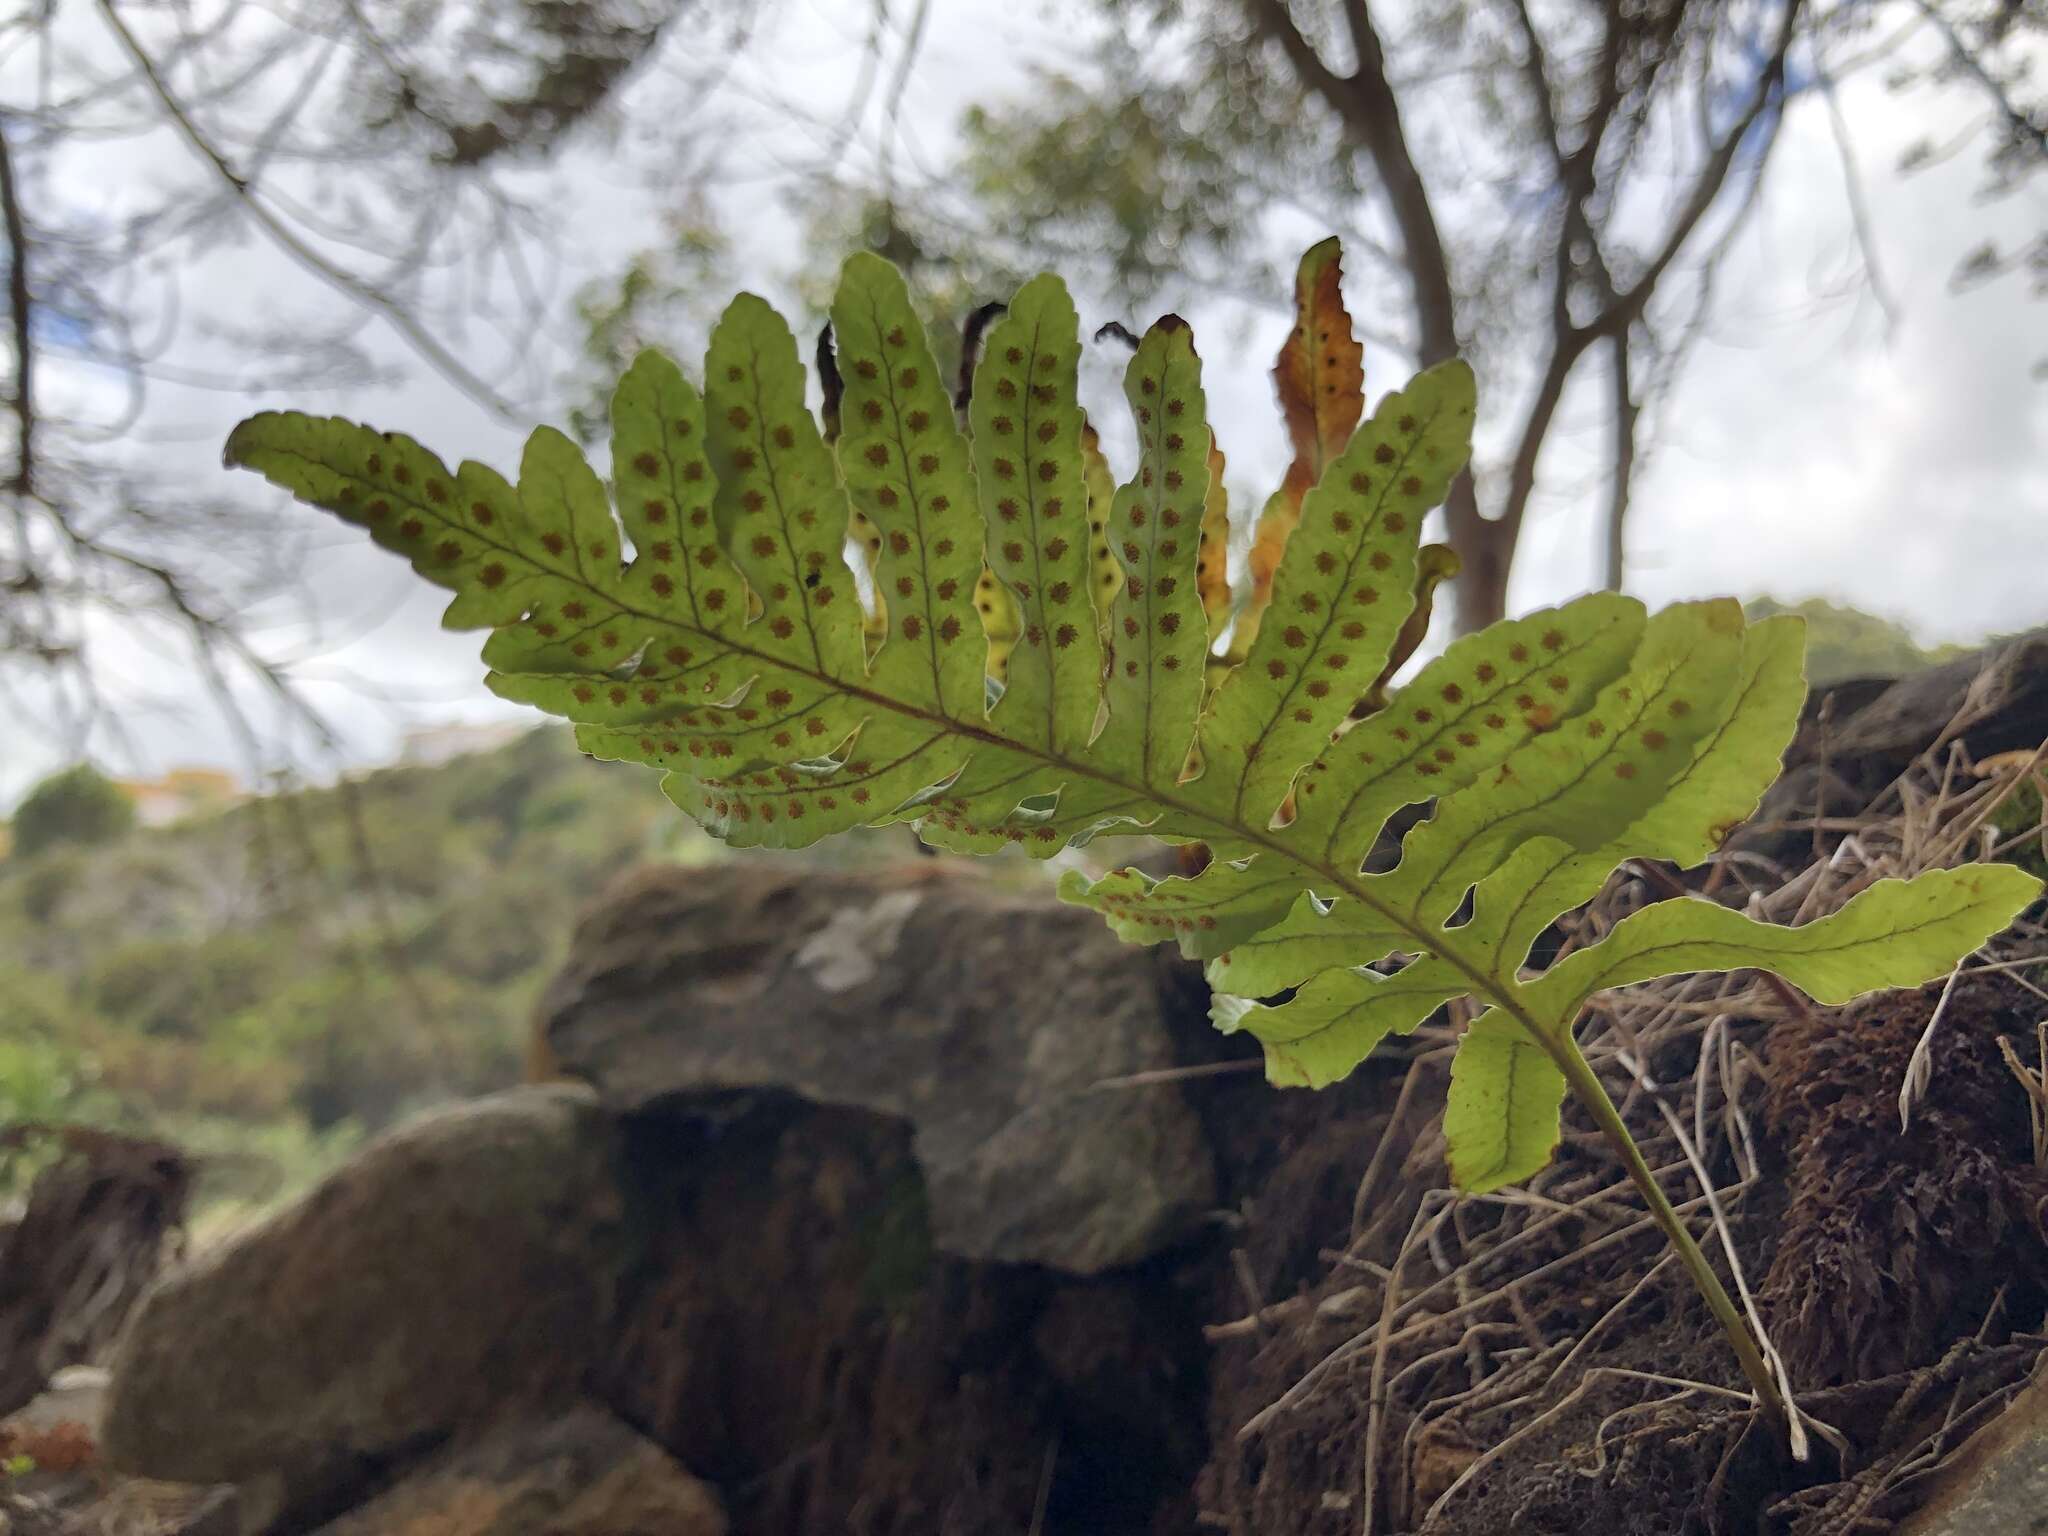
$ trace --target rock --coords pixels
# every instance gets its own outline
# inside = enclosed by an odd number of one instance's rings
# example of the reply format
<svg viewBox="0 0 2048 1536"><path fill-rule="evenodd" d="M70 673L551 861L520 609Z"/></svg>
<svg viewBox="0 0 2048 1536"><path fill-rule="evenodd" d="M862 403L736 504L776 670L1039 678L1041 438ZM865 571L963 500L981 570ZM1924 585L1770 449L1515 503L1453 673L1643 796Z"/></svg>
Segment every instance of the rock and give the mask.
<svg viewBox="0 0 2048 1536"><path fill-rule="evenodd" d="M907 1120L929 1192L933 1236L942 1250L963 1258L1046 1265L1083 1276L1140 1261L1181 1236L1214 1199L1213 1163L1196 1116L1174 1087L1095 1093L1094 1083L1176 1063L1161 956L1120 943L1095 914L943 864L888 871L832 872L777 863L644 871L618 884L580 929L573 953L541 1004L545 1048L566 1074L592 1082L608 1105L628 1113L659 1101L766 1089Z"/></svg>
<svg viewBox="0 0 2048 1536"><path fill-rule="evenodd" d="M290 1503L520 1403L562 1402L575 1394L601 1347L621 1262L622 1202L613 1127L587 1089L525 1088L437 1113L380 1138L308 1195L223 1248L168 1276L143 1300L116 1350L102 1428L102 1451L118 1470L189 1483L280 1481Z"/></svg>
<svg viewBox="0 0 2048 1536"><path fill-rule="evenodd" d="M1941 1472L1934 1489L1922 1509L1896 1526L1896 1536L2037 1536L2048 1527L2048 1371L2041 1371L2013 1404L1966 1442L1954 1460Z"/></svg>
<svg viewBox="0 0 2048 1536"><path fill-rule="evenodd" d="M604 1412L585 1406L551 1417L514 1422L417 1466L392 1488L319 1530L315 1536L725 1536L728 1526L719 1496L653 1445Z"/></svg>
<svg viewBox="0 0 2048 1536"><path fill-rule="evenodd" d="M195 1487L120 1477L104 1466L96 1441L109 1374L99 1367L73 1366L56 1372L45 1391L22 1409L0 1420L0 1463L26 1463L29 1469L0 1473L0 1536L92 1536L96 1533L145 1533L149 1536L237 1536L241 1526L237 1491L230 1487Z"/></svg>
<svg viewBox="0 0 2048 1536"><path fill-rule="evenodd" d="M0 1151L39 1145L57 1153L36 1177L20 1222L0 1228L0 1417L24 1406L62 1368L97 1358L116 1337L128 1314L178 1242L193 1170L185 1156L171 1145L84 1127L23 1121L0 1127Z"/></svg>
<svg viewBox="0 0 2048 1536"><path fill-rule="evenodd" d="M2014 748L2032 748L2048 735L2048 627L2020 635L1899 680L1859 708L1834 722L1828 753L1851 762L1883 765L1895 772L1937 740L1962 711L1960 733L1977 759Z"/></svg>
<svg viewBox="0 0 2048 1536"><path fill-rule="evenodd" d="M694 1472L733 1492L734 1522L750 1532L857 1532L864 1536L1016 1536L1035 1527L1050 1536L1134 1536L1192 1529L1193 1510L1178 1506L1202 1460L1206 1361L1200 1302L1221 1259L1212 1245L1189 1245L1153 1263L1084 1279L1039 1266L974 1263L933 1251L926 1223L927 1197L907 1121L862 1110L818 1105L786 1093L737 1095L716 1118L691 1105L634 1115L624 1126L631 1167L638 1168L646 1244L625 1287L612 1364L592 1395Z"/></svg>
<svg viewBox="0 0 2048 1536"><path fill-rule="evenodd" d="M15 1412L0 1419L0 1441L27 1433L45 1432L66 1424L78 1425L96 1441L110 1377L103 1368L91 1366L69 1366L55 1373L41 1394Z"/></svg>
<svg viewBox="0 0 2048 1536"><path fill-rule="evenodd" d="M239 1536L244 1529L237 1492L231 1488L199 1488L112 1477L91 1472L63 1474L32 1473L0 1484L0 1536L165 1536Z"/></svg>
<svg viewBox="0 0 2048 1536"><path fill-rule="evenodd" d="M1862 812L1915 758L1938 742L1952 726L1974 761L2017 748L2032 749L2048 736L2048 628L2033 630L1896 681L1856 680L1814 691L1786 759L1786 773L1766 794L1751 825L1735 834L1734 847L1776 858L1793 858L1809 844L1811 834L1797 825L1816 815L1848 817Z"/></svg>

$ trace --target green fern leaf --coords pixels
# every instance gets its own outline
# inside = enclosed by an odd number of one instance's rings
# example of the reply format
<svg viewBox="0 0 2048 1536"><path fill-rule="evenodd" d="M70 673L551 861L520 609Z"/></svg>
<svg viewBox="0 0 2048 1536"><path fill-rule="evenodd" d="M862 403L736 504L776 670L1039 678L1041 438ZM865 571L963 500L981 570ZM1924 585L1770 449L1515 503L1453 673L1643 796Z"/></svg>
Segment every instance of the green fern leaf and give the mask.
<svg viewBox="0 0 2048 1536"><path fill-rule="evenodd" d="M1445 1003L1464 994L1471 984L1453 967L1434 957L1411 962L1389 977L1357 968L1326 970L1307 983L1285 1005L1271 1006L1224 994L1214 1000L1211 1019L1226 1032L1241 1030L1260 1040L1265 1050L1269 1080L1277 1085L1322 1088L1344 1079L1389 1035L1409 1033Z"/></svg>
<svg viewBox="0 0 2048 1536"><path fill-rule="evenodd" d="M879 257L863 253L848 260L831 314L835 339L850 362L840 369L845 381L838 459L851 506L872 521L880 539L874 575L889 616L889 636L876 655L872 684L894 697L954 720L978 719L983 709L985 658L974 643L960 643L961 595L973 591L982 570L981 521L968 445L900 272ZM944 637L949 620L957 629L951 639Z"/></svg>
<svg viewBox="0 0 2048 1536"><path fill-rule="evenodd" d="M515 486L475 463L452 471L413 441L333 419L266 413L237 428L226 456L357 525L453 595L445 622L483 630L492 688L574 721L586 751L660 767L665 791L716 835L745 846L798 847L849 827L904 822L939 847L1052 854L1100 836L1142 834L1208 845L1215 857L1197 877L1065 876L1061 889L1135 940L1171 939L1208 966L1218 1025L1258 1037L1275 1082L1322 1086L1461 996L1481 1005L1453 1069L1453 1169L1472 1186L1522 1177L1549 1154L1562 1086L1596 1094L1571 1033L1591 992L1689 966L1766 965L1827 1000L1937 975L2018 911L2039 887L2015 869L1971 870L1876 887L1836 916L1788 931L1698 902L1660 904L1538 977L1523 972L1534 939L1632 857L1697 863L1751 808L1775 771L1804 695L1795 622L1746 628L1734 602L1684 603L1651 617L1632 599L1601 593L1461 639L1398 689L1387 678L1419 638L1418 605L1446 567L1418 554L1422 522L1465 464L1475 408L1471 371L1448 362L1386 397L1363 423L1331 244L1304 262L1303 313L1328 325L1292 338L1279 375L1297 444L1284 541L1274 523L1240 666L1210 655L1228 600L1218 563L1221 465L1191 331L1170 315L1143 336L1123 380L1140 452L1132 480L1113 487L1078 395L1079 319L1066 289L1050 275L1027 282L985 340L963 429L899 274L872 255L849 261L831 312L844 393L830 441L805 405L805 374L792 332L763 301L742 295L715 329L700 389L657 352L636 360L614 398L610 489L560 433L535 432ZM843 553L852 532L871 605ZM1335 387L1325 409L1305 387L1315 377Z"/></svg>
<svg viewBox="0 0 2048 1536"><path fill-rule="evenodd" d="M1289 990L1326 971L1379 960L1412 939L1407 930L1354 900L1323 901L1311 893L1302 893L1281 918L1207 961L1206 974L1213 991L1262 998Z"/></svg>
<svg viewBox="0 0 2048 1536"><path fill-rule="evenodd" d="M1226 678L1209 705L1201 736L1203 772L1191 789L1196 802L1237 824L1266 829L1303 764L1314 758L1379 674L1411 606L1420 529L1424 513L1440 502L1468 456L1474 409L1473 375L1461 361L1435 367L1386 399L1310 492L1273 582L1272 601L1244 663Z"/></svg>
<svg viewBox="0 0 2048 1536"><path fill-rule="evenodd" d="M1452 1176L1459 1187L1477 1194L1526 1179L1549 1163L1560 1137L1560 1109L1568 1083L1552 1057L1511 1020L1490 1009L1469 1027L1454 1058L1444 1120Z"/></svg>
<svg viewBox="0 0 2048 1536"><path fill-rule="evenodd" d="M1269 498L1257 521L1248 558L1250 585L1226 660L1240 663L1251 648L1273 596L1273 585L1286 549L1303 516L1305 495L1326 476L1327 468L1351 440L1365 404L1363 354L1341 294L1341 245L1333 236L1312 246L1299 261L1295 292L1295 322L1275 362L1272 377L1294 455L1281 487Z"/></svg>
<svg viewBox="0 0 2048 1536"><path fill-rule="evenodd" d="M1694 898L1673 899L1643 908L1617 924L1603 940L1569 955L1524 991L1532 1012L1538 1019L1567 1019L1595 992L1670 974L1755 968L1773 971L1823 1004L1837 1005L1875 989L1914 986L1934 979L2008 925L2015 914L2041 893L2041 881L2010 864L1986 863L1928 872L1911 880L1879 880L1832 914L1793 928L1760 922L1740 912Z"/></svg>
<svg viewBox="0 0 2048 1536"><path fill-rule="evenodd" d="M1484 950L1493 971L1510 971L1522 962L1538 935L1557 917L1595 896L1619 863L1630 857L1664 859L1686 867L1706 859L1732 828L1747 819L1776 774L1796 727L1806 691L1802 674L1803 632L1798 623L1769 620L1750 628L1743 637L1741 669L1736 678L1727 715L1699 740L1690 764L1674 774L1662 797L1612 841L1588 853L1554 839L1534 838L1517 848L1500 869L1479 882L1465 938Z"/></svg>

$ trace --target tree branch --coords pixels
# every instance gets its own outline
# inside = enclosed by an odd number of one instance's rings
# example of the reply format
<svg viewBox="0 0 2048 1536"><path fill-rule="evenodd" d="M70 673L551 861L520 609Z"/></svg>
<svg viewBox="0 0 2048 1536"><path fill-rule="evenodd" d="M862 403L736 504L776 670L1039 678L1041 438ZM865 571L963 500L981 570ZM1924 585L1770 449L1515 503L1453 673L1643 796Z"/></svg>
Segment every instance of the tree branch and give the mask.
<svg viewBox="0 0 2048 1536"><path fill-rule="evenodd" d="M1564 214L1556 258L1565 276L1587 275L1593 281L1603 303L1613 301L1613 280L1588 207L1595 190L1599 151L1615 115L1624 99L1619 76L1621 20L1611 6L1600 52L1598 95L1584 122L1579 143L1568 150L1551 85L1547 50L1527 0L1512 0L1525 48L1523 72L1536 107L1564 197ZM1584 242L1587 273L1580 274L1573 252L1573 241Z"/></svg>
<svg viewBox="0 0 2048 1536"><path fill-rule="evenodd" d="M1640 408L1633 394L1629 339L1626 331L1613 339L1611 422L1613 432L1612 475L1605 529L1605 553L1604 588L1617 592L1622 589L1625 570L1625 525L1630 503L1637 448L1636 437Z"/></svg>
<svg viewBox="0 0 2048 1536"><path fill-rule="evenodd" d="M1803 6L1803 0L1785 0L1776 41L1747 107L1710 156L1660 248L1640 277L1587 328L1602 335L1623 334L1647 305L1656 287L1699 223L1715 204L1747 136L1775 101L1781 105L1787 61Z"/></svg>
<svg viewBox="0 0 2048 1536"><path fill-rule="evenodd" d="M1319 96L1370 159L1388 198L1415 300L1419 359L1426 367L1458 354L1458 309L1443 240L1426 187L1409 146L1388 71L1384 48L1370 17L1368 0L1344 0L1343 11L1357 60L1356 73L1345 77L1330 68L1295 24L1286 0L1241 0L1257 35L1277 41L1304 87ZM1468 469L1454 479L1444 509L1451 540L1464 566L1454 586L1460 631L1475 629L1498 616L1512 542L1480 513L1474 478Z"/></svg>
<svg viewBox="0 0 2048 1536"><path fill-rule="evenodd" d="M1630 327L1642 314L1659 282L1721 193L1744 140L1780 94L1802 0L1787 0L1775 45L1744 112L1713 151L1648 268L1626 292L1616 291L1585 210L1600 138L1622 97L1607 83L1585 142L1559 157L1560 174L1567 188L1567 216L1559 247L1553 314L1555 339L1512 460L1506 492L1498 519L1507 548L1511 553L1535 486L1538 460L1573 368L1591 344L1603 338L1613 342L1616 358L1615 481L1606 536L1608 585L1617 587L1639 408L1633 400L1627 361ZM1567 297L1573 273L1571 248L1575 225L1589 248L1589 277L1605 301L1596 317L1583 327L1573 323ZM1541 47L1525 7L1518 5L1533 51ZM1609 39L1603 50L1604 67L1612 69L1616 55L1611 20Z"/></svg>
<svg viewBox="0 0 2048 1536"><path fill-rule="evenodd" d="M0 115L0 224L4 224L9 256L8 278L10 325L15 351L15 379L10 404L17 421L18 438L15 470L8 483L11 489L24 498L34 494L36 408L34 396L35 353L32 344L31 294L29 284L29 242L21 206L12 153L5 131L7 119Z"/></svg>
<svg viewBox="0 0 2048 1536"><path fill-rule="evenodd" d="M1508 484L1501 512L1496 520L1511 548L1519 532L1535 484L1537 463L1571 371L1592 340L1594 333L1571 326L1568 319L1560 319L1551 353L1524 424L1510 468ZM1560 274L1560 309L1564 281Z"/></svg>
<svg viewBox="0 0 2048 1536"><path fill-rule="evenodd" d="M1427 190L1408 144L1397 101L1388 80L1386 56L1364 0L1347 0L1344 9L1358 63L1354 76L1340 76L1325 63L1295 23L1285 0L1244 0L1257 32L1278 42L1304 85L1321 97L1373 161L1401 237L1417 307L1419 360L1427 367L1458 353L1456 304L1444 245Z"/></svg>
<svg viewBox="0 0 2048 1536"><path fill-rule="evenodd" d="M326 260L257 198L250 182L240 175L197 126L116 9L114 0L100 0L100 9L114 33L146 79L175 127L283 253L312 275L386 320L410 347L450 383L506 421L520 421L521 415L505 398L463 364L402 305L381 290Z"/></svg>
<svg viewBox="0 0 2048 1536"><path fill-rule="evenodd" d="M1549 74L1547 50L1537 29L1527 0L1513 0L1513 8L1524 42L1523 72L1545 133L1546 147L1550 150L1554 166L1562 179L1567 176L1568 164Z"/></svg>
<svg viewBox="0 0 2048 1536"><path fill-rule="evenodd" d="M2038 121L2021 109L2004 86L1990 74L1977 54L1972 52L1952 24L1927 0L1913 0L1914 6L1941 34L1956 65L1971 77L1986 94L2003 120L2009 137L2016 143L2027 143L2035 155L2048 161L2048 123Z"/></svg>

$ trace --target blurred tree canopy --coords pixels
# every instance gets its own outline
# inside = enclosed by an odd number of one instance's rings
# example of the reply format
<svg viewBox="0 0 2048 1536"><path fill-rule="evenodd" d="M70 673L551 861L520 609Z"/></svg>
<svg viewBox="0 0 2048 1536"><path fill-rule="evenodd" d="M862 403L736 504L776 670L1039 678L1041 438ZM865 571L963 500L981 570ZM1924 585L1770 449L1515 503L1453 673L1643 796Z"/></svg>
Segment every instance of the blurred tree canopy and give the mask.
<svg viewBox="0 0 2048 1536"><path fill-rule="evenodd" d="M1452 492L1446 519L1463 564L1455 610L1465 628L1497 616L1532 498L1562 490L1554 447L1568 403L1599 422L1605 579L1623 581L1631 487L1708 316L1731 239L1769 194L1767 173L1788 110L1824 111L1838 131L1850 205L1860 211L1858 148L1835 99L1841 81L1872 72L1914 100L1974 103L1969 133L1912 147L1906 170L1978 152L1986 198L2012 197L2048 164L2048 99L2031 68L2048 33L2046 0L1049 0L1042 21L1062 57L971 106L940 149L909 128L935 7L923 0L30 0L0 22L0 688L26 687L74 744L107 722L90 650L111 623L190 650L198 677L232 716L256 686L315 738L323 726L296 702L290 659L253 640L247 616L261 597L288 592L305 550L207 479L169 477L134 429L162 391L297 392L380 379L395 355L427 367L491 417L520 423L570 407L586 432L622 356L651 339L688 351L715 298L779 260L802 289L855 243L882 250L910 270L938 314L961 315L1037 266L1058 262L1104 307L1132 318L1191 293L1279 306L1294 253L1317 234L1340 232L1379 344L1423 365L1460 352L1478 365L1499 440ZM596 171L643 184L662 233L643 249L614 249L563 215L565 181ZM289 262L298 286L258 304L180 290L200 262L240 248ZM2048 273L2048 237L2005 248L1956 231L1959 282ZM155 168L148 197L109 203L90 194L111 155Z"/></svg>
<svg viewBox="0 0 2048 1536"><path fill-rule="evenodd" d="M215 477L167 474L146 424L161 399L389 382L393 352L421 363L495 419L524 426L550 392L558 354L536 344L571 307L558 285L557 223L545 171L575 142L603 135L617 92L658 47L687 0L264 0L27 0L0 16L0 612L0 691L77 751L89 738L120 749L122 728L92 654L118 632L148 650L188 652L199 680L254 751L246 701L266 694L280 706L280 728L325 734L290 682L290 658L251 640L250 609L292 589L306 550L278 521L224 495ZM232 269L244 249L290 268L255 294L232 282L192 293L194 273ZM724 54L714 0L691 9L694 47Z"/></svg>
<svg viewBox="0 0 2048 1536"><path fill-rule="evenodd" d="M1954 644L1922 645L1902 623L1816 597L1788 604L1767 596L1746 603L1745 610L1753 620L1789 613L1805 618L1807 629L1806 672L1810 684L1819 688L1854 679L1897 678L1959 656L1976 647Z"/></svg>
<svg viewBox="0 0 2048 1536"><path fill-rule="evenodd" d="M346 785L263 797L103 844L51 843L0 859L0 1118L80 1119L270 1163L287 1178L314 1173L358 1136L442 1099L507 1087L529 1066L540 996L567 953L578 914L621 869L647 858L689 863L731 856L653 792L632 794L580 755L567 728L541 727L491 752L368 774ZM829 863L901 856L900 832L846 837L821 856ZM0 1159L0 1199L8 1193L8 1165ZM1020 860L1024 878L1041 878L1037 865Z"/></svg>
<svg viewBox="0 0 2048 1536"><path fill-rule="evenodd" d="M1404 7L1359 0L1102 0L1063 8L1074 64L1038 70L1028 89L966 111L958 155L909 176L893 151L893 104L880 109L884 137L867 176L793 177L785 196L827 258L857 242L888 254L923 283L934 311L957 317L1041 265L1082 276L1106 302L1145 314L1192 291L1281 306L1298 247L1338 231L1382 344L1425 366L1457 353L1472 359L1508 442L1455 486L1445 516L1464 569L1454 585L1460 629L1479 627L1504 613L1508 572L1569 396L1592 401L1603 428L1605 583L1622 585L1632 484L1715 301L1718 274L1735 236L1760 206L1786 112L1798 101L1830 114L1858 237L1869 250L1857 149L1835 97L1843 79L1877 70L1902 95L1952 86L1978 105L1976 129L1944 144L1915 143L1900 169L1917 170L1977 146L1987 201L2012 195L2048 165L2048 98L2031 66L2048 31L2042 0L1915 0L1895 6L1786 0L1426 0ZM687 262L665 289L658 257L641 256L606 312L607 371L621 367L629 344L691 327L674 305L704 283ZM2015 250L1958 235L1958 285L2019 271L2048 284L2048 233ZM929 7L919 3L901 30L912 51ZM704 226L695 223L688 262L703 262Z"/></svg>

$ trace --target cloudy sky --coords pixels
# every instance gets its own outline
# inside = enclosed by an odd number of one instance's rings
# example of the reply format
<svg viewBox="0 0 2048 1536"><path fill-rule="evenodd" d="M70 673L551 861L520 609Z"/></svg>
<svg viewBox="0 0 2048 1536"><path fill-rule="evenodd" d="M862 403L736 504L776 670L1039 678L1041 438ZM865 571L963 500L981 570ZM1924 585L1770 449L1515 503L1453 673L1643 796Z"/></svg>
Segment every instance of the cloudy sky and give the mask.
<svg viewBox="0 0 2048 1536"><path fill-rule="evenodd" d="M1862 281L1837 147L1821 100L1802 97L1791 107L1760 209L1731 252L1715 313L1638 482L1630 540L1629 589L1653 602L1713 593L1823 595L1906 621L1923 640L1965 639L2048 621L2048 389L2029 374L2048 349L2048 308L2011 280L1957 295L1949 275L1974 236L2023 236L2048 224L2047 186L1995 206L1978 206L1979 161L1970 153L1909 179L1891 169L1909 142L1965 126L1973 106L1891 94L1866 78L1839 93L1860 156L1877 261L1894 322ZM481 684L477 636L441 632L435 595L347 530L310 522L259 483L218 469L218 445L238 418L266 405L328 410L411 431L452 461L470 455L512 469L520 435L443 383L388 332L372 327L363 340L394 377L362 389L228 392L155 385L138 434L155 473L242 498L309 542L307 577L321 601L280 600L251 615L258 643L295 661L304 692L336 724L350 761L385 761L408 725L505 716ZM1056 6L941 0L919 54L901 128L916 155L941 163L962 109L1027 88L1031 66L1056 61L1067 20ZM187 762L247 766L188 664L116 625L96 635L129 721L129 742L107 766L144 773ZM1596 582L1602 490L1590 456L1599 420L1590 403L1570 410L1542 465L1551 488L1532 511L1510 594L1516 609L1562 600ZM657 238L659 208L627 145L585 149L550 179L569 239L557 291L563 338L574 337L568 297L583 274L615 270L625 255ZM1285 319L1163 295L1204 333L1214 418L1227 422L1234 482L1266 488L1282 465L1265 373ZM838 102L852 95L867 11L857 0L799 0L781 8L773 78L742 69L728 91ZM317 315L339 303L266 246L244 239L192 256L179 276L189 314ZM194 172L189 150L166 133L101 154L80 193L111 214ZM811 150L802 135L749 146L742 237L772 267L788 269L794 229L770 201L777 170ZM0 703L0 806L63 755L34 709ZM1369 356L1369 389L1398 383L1405 359ZM203 324L189 324L195 356L208 346ZM90 392L91 378L72 374L57 387Z"/></svg>

